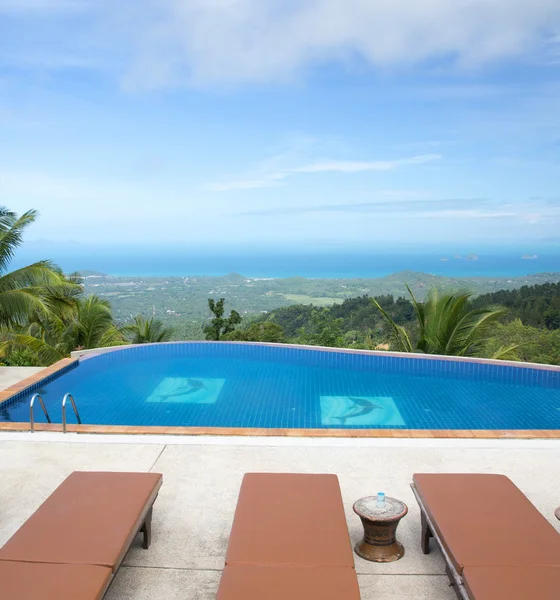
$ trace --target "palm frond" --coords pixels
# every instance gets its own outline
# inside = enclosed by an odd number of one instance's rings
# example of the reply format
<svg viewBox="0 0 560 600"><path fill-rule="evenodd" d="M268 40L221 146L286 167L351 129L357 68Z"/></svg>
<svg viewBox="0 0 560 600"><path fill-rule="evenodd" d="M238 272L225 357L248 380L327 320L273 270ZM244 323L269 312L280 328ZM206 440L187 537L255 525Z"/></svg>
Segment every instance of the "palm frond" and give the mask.
<svg viewBox="0 0 560 600"><path fill-rule="evenodd" d="M50 261L39 261L25 267L7 273L0 277L0 291L7 291L29 286L38 287L47 286L70 290L76 289L76 284L69 282L56 268Z"/></svg>
<svg viewBox="0 0 560 600"><path fill-rule="evenodd" d="M122 328L123 333L127 336L130 342L134 344L149 343L157 343L169 341L173 334L173 329L164 326L163 322L154 318L146 319L138 314L134 319L134 323L127 325Z"/></svg>
<svg viewBox="0 0 560 600"><path fill-rule="evenodd" d="M0 325L10 325L21 324L33 315L38 313L46 315L49 311L49 305L44 298L25 288L23 289L5 292L0 293Z"/></svg>
<svg viewBox="0 0 560 600"><path fill-rule="evenodd" d="M405 329L401 326L395 323L391 317L387 313L380 305L375 298L370 299L385 318L390 325L393 331L394 336L400 348L403 352L413 352L414 350L410 339Z"/></svg>
<svg viewBox="0 0 560 600"><path fill-rule="evenodd" d="M11 211L4 206L0 206L0 230L8 228L17 220L17 214Z"/></svg>
<svg viewBox="0 0 560 600"><path fill-rule="evenodd" d="M490 358L500 360L519 360L519 356L516 352L517 349L528 344L511 344L506 346L502 346L495 351Z"/></svg>
<svg viewBox="0 0 560 600"><path fill-rule="evenodd" d="M466 314L457 326L450 339L449 350L458 355L474 355L486 342L486 335L488 328L503 316L508 310L501 307L493 307L491 306L478 309L474 309Z"/></svg>
<svg viewBox="0 0 560 600"><path fill-rule="evenodd" d="M38 214L36 210L31 210L18 217L13 213L4 209L0 213L0 273L5 272L17 249L21 244L23 240L23 234L25 230L36 218Z"/></svg>
<svg viewBox="0 0 560 600"><path fill-rule="evenodd" d="M411 298L412 303L416 314L421 331L423 331L425 327L425 309L423 305L417 302L416 298L408 284L405 284L407 290Z"/></svg>
<svg viewBox="0 0 560 600"><path fill-rule="evenodd" d="M2 342L8 349L21 348L26 348L31 350L36 353L42 363L46 365L51 364L67 356L67 354L62 353L55 347L49 344L42 339L30 335L14 333Z"/></svg>

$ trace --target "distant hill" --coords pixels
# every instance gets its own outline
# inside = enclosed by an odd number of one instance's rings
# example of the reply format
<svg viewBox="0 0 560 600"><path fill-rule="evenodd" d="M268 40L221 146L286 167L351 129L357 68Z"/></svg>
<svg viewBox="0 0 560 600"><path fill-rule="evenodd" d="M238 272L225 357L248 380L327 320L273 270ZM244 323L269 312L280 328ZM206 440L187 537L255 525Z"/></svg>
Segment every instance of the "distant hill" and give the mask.
<svg viewBox="0 0 560 600"><path fill-rule="evenodd" d="M536 327L545 327L549 329L560 329L560 283L547 283L542 285L524 286L515 290L504 290L482 295L475 299L473 303L476 307L491 304L497 304L509 308L507 319L512 320L519 318L524 324Z"/></svg>

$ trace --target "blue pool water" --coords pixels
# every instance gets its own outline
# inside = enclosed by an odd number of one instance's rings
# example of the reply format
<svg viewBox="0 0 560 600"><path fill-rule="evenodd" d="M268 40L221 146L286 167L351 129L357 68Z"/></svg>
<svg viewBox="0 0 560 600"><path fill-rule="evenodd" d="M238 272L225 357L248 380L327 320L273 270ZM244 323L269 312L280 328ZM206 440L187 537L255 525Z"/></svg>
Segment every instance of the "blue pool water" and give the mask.
<svg viewBox="0 0 560 600"><path fill-rule="evenodd" d="M311 349L240 344L192 342L128 348L83 359L78 366L0 405L0 421L28 422L30 394L37 391L42 394L53 422L61 422L61 402L65 392L73 393L84 424L284 428L397 428L420 429L560 429L560 371L460 362L325 351ZM37 405L36 420L45 421ZM75 422L70 410L68 422Z"/></svg>

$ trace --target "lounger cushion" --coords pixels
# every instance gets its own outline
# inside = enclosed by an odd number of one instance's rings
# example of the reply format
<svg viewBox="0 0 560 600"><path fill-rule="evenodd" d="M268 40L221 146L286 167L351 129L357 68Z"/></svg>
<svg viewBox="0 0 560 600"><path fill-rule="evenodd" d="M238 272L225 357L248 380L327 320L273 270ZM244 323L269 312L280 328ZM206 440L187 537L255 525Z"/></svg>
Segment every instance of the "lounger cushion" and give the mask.
<svg viewBox="0 0 560 600"><path fill-rule="evenodd" d="M90 565L67 565L0 561L0 590L2 599L11 600L101 600L111 581L112 572L110 568Z"/></svg>
<svg viewBox="0 0 560 600"><path fill-rule="evenodd" d="M74 472L63 482L0 550L0 560L69 564L100 565L116 570L155 499L162 482L162 475L154 473Z"/></svg>
<svg viewBox="0 0 560 600"><path fill-rule="evenodd" d="M464 566L560 566L560 535L510 479L502 475L484 474L415 474L413 478L416 489L433 524L457 571L461 574Z"/></svg>
<svg viewBox="0 0 560 600"><path fill-rule="evenodd" d="M465 587L472 600L495 600L501 598L509 600L558 600L560 596L560 566L556 567L471 567L467 566L464 570L463 577Z"/></svg>
<svg viewBox="0 0 560 600"><path fill-rule="evenodd" d="M354 562L338 479L335 475L282 474L270 474L248 473L243 479L226 556L226 564L245 564L279 566L333 566L354 567Z"/></svg>
<svg viewBox="0 0 560 600"><path fill-rule="evenodd" d="M350 568L328 567L284 567L238 566L226 566L223 572L216 600L360 600L360 595L355 570Z"/></svg>

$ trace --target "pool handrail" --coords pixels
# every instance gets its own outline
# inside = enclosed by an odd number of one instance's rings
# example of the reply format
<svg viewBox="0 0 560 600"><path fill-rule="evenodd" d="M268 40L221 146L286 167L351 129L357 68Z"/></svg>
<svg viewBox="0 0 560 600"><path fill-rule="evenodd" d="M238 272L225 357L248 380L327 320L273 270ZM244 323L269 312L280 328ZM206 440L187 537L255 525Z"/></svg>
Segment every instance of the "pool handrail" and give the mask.
<svg viewBox="0 0 560 600"><path fill-rule="evenodd" d="M71 405L73 409L75 415L77 419L78 424L81 424L82 422L73 397L71 393L67 393L63 398L62 403L62 419L63 433L67 432L66 406L67 399L70 399Z"/></svg>
<svg viewBox="0 0 560 600"><path fill-rule="evenodd" d="M35 420L34 417L34 404L36 399L40 400L39 401L48 423L52 423L50 417L46 408L42 396L37 393L32 396L30 403L30 432L33 433L34 431Z"/></svg>

